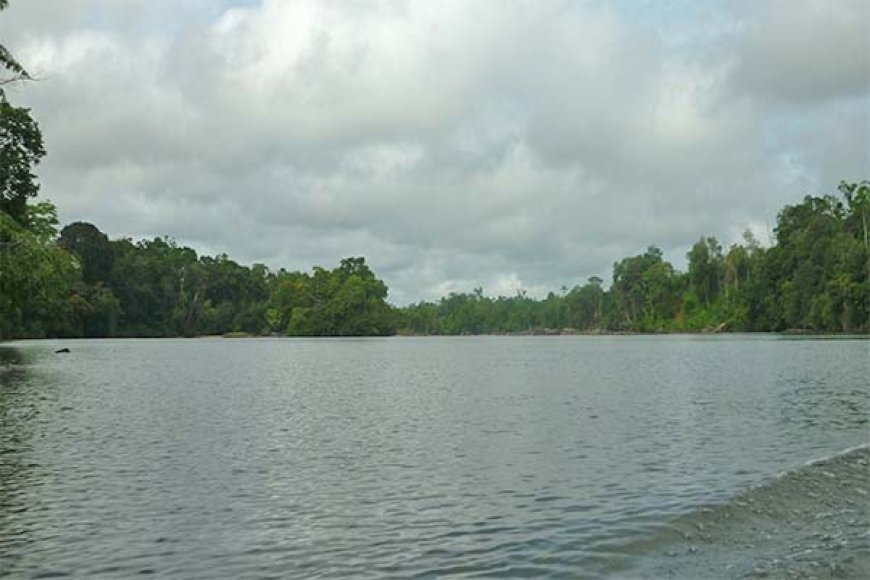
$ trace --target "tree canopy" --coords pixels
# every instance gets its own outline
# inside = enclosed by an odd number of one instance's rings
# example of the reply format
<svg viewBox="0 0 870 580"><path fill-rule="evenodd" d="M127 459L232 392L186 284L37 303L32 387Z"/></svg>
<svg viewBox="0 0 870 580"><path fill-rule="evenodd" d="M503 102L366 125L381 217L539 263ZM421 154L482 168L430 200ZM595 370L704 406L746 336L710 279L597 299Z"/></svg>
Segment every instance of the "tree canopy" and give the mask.
<svg viewBox="0 0 870 580"><path fill-rule="evenodd" d="M519 291L515 296L487 297L481 288L398 309L387 303L388 289L362 257L345 258L334 269L315 267L308 272L239 264L225 255L204 256L165 237L136 241L126 238L111 240L94 225L82 222L68 224L57 237L55 208L49 203L26 204L22 220L0 211L2 274L0 281L1 336L193 336L234 332L299 336L359 336L363 335L594 332L757 331L870 332L870 257L866 236L868 182L841 184L840 195L809 196L779 212L772 246L764 249L749 232L726 251L715 237L702 236L687 253L687 272L676 270L656 245L614 263L610 287L594 276L585 283L536 300Z"/></svg>
<svg viewBox="0 0 870 580"><path fill-rule="evenodd" d="M680 331L753 331L870 332L870 249L868 245L868 221L870 217L870 181L840 184L841 198L833 195L807 196L799 203L787 206L778 214L774 245L764 249L748 231L742 241L725 250L715 237L703 236L689 249L687 273L680 272L665 260L660 249L651 245L644 253L615 262L610 289L604 289L600 278L538 301L531 300L521 293L513 297L486 298L479 288L469 294L452 294L435 303L425 301L402 310L402 331L425 334L454 334L585 331L675 332Z"/></svg>

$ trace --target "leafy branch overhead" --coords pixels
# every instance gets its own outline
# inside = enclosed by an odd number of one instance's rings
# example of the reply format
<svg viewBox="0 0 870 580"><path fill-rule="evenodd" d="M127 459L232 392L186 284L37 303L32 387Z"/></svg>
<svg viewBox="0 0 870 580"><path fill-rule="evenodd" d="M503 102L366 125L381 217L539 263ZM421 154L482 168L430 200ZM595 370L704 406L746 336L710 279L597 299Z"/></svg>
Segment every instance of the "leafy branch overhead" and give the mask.
<svg viewBox="0 0 870 580"><path fill-rule="evenodd" d="M0 63L9 75L0 79L0 98L5 98L2 86L18 81L30 79L30 75L26 70L15 58L11 53L4 45L0 44ZM8 0L0 0L0 10L5 9L8 4Z"/></svg>

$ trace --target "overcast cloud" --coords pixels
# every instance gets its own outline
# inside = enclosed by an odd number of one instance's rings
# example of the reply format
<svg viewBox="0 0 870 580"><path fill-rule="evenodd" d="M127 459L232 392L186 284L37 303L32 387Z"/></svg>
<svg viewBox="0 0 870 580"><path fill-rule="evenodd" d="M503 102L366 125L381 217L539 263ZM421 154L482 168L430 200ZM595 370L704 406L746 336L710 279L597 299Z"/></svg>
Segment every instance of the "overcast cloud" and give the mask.
<svg viewBox="0 0 870 580"><path fill-rule="evenodd" d="M391 300L399 305L481 285L488 294L512 294L521 287L535 294L583 282L589 274L609 277L613 261L657 244L677 265L698 236L711 234L730 244L748 227L765 239L779 208L809 193L831 192L840 180L870 178L870 3L863 0L739 2L672 2L313 0L211 1L129 0L15 0L0 16L1 39L41 81L12 90L10 100L32 108L43 129L49 154L39 169L43 195L58 204L62 221L89 220L113 237L168 235L205 253L225 252L239 261L295 269L334 265L342 256L363 255L391 288Z"/></svg>

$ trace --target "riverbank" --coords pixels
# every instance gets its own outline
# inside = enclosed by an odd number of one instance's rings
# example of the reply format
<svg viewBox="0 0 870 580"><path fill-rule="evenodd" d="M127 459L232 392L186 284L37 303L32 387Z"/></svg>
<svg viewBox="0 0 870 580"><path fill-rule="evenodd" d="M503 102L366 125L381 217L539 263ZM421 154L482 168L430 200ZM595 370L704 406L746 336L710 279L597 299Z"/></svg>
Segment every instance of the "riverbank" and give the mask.
<svg viewBox="0 0 870 580"><path fill-rule="evenodd" d="M284 335L275 333L263 334L236 332L221 334L190 336L126 336L104 337L60 337L38 338L33 337L0 339L0 344L7 344L20 341L43 340L60 340L67 341L113 339L175 339L179 338L200 339L233 339L278 338L294 339L303 338L387 338L391 337L408 338L435 337L552 337L577 336L588 337L643 336L708 336L721 335L762 336L766 335L798 339L870 339L870 333L821 333L786 331L777 332L769 331L747 332L717 332L684 330L674 331L619 331L603 330L581 331L570 329L538 329L529 331L515 332L470 334L434 334L399 332L393 335L335 335L301 336Z"/></svg>
<svg viewBox="0 0 870 580"><path fill-rule="evenodd" d="M598 329L594 330L558 329L542 328L516 332L500 332L473 334L449 334L415 333L404 331L398 332L396 336L409 337L454 336L498 336L517 337L542 336L682 336L738 335L773 335L785 337L805 337L809 338L818 337L843 338L870 338L870 333L845 333L815 332L791 329L782 331L755 331L699 330L688 330L630 331L608 330Z"/></svg>

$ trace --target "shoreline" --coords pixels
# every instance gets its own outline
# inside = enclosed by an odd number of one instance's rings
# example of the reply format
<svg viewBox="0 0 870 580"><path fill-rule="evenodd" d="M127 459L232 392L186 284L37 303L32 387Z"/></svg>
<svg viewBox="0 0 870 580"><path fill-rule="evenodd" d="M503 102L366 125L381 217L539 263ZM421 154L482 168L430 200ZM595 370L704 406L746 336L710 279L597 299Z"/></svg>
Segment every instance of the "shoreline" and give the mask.
<svg viewBox="0 0 870 580"><path fill-rule="evenodd" d="M799 331L790 330L782 331L721 331L717 332L684 330L674 331L581 331L565 329L558 331L550 329L532 331L468 334L443 334L409 333L400 332L392 335L326 335L304 336L269 334L235 333L191 336L144 336L82 337L25 337L0 339L0 345L16 342L45 340L66 341L93 340L149 340L172 339L229 339L233 340L269 338L278 339L313 339L382 338L461 338L504 337L511 338L546 337L643 337L688 336L692 337L733 336L772 336L797 339L870 339L870 333L842 333Z"/></svg>
<svg viewBox="0 0 870 580"><path fill-rule="evenodd" d="M590 336L692 336L741 335L745 336L762 335L773 335L787 337L854 337L858 338L865 337L870 338L870 333L843 333L800 331L791 330L779 331L723 331L689 330L659 331L628 331L602 330L582 331L570 329L560 330L543 329L539 330L516 332L501 332L470 334L438 334L416 333L399 333L393 336L412 337L482 337L486 336L513 337Z"/></svg>

